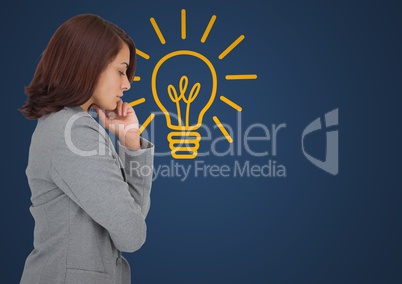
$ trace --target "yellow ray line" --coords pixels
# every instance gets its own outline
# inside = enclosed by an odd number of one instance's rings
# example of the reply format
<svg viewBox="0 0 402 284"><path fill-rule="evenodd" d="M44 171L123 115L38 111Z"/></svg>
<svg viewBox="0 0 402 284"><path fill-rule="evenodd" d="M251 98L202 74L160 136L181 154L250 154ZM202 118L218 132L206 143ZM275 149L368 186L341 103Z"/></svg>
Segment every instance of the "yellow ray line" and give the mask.
<svg viewBox="0 0 402 284"><path fill-rule="evenodd" d="M159 39L162 44L165 44L166 42L156 22L154 18L150 18L150 21Z"/></svg>
<svg viewBox="0 0 402 284"><path fill-rule="evenodd" d="M154 118L155 116L155 114L151 113L149 116L141 126L139 130L140 135Z"/></svg>
<svg viewBox="0 0 402 284"><path fill-rule="evenodd" d="M140 81L141 79L141 77L139 76L134 76L133 82L134 81Z"/></svg>
<svg viewBox="0 0 402 284"><path fill-rule="evenodd" d="M225 103L232 107L238 111L242 111L242 107L241 107L232 101L227 98L223 96L220 96L220 99Z"/></svg>
<svg viewBox="0 0 402 284"><path fill-rule="evenodd" d="M217 57L221 60L230 52L246 37L243 35L240 36L228 47Z"/></svg>
<svg viewBox="0 0 402 284"><path fill-rule="evenodd" d="M226 75L225 78L227 80L244 80L253 79L257 79L257 75L255 74L239 74L237 75Z"/></svg>
<svg viewBox="0 0 402 284"><path fill-rule="evenodd" d="M130 106L133 107L140 104L145 102L145 98L142 98L135 100L129 103Z"/></svg>
<svg viewBox="0 0 402 284"><path fill-rule="evenodd" d="M147 54L138 49L136 49L136 54L137 54L143 58L147 60L151 57Z"/></svg>
<svg viewBox="0 0 402 284"><path fill-rule="evenodd" d="M233 141L232 137L231 137L227 131L221 123L219 119L218 120L217 116L214 116L213 119L216 124L225 137L228 141L230 143L234 142Z"/></svg>
<svg viewBox="0 0 402 284"><path fill-rule="evenodd" d="M183 9L181 11L181 37L182 39L186 39L186 11L187 10Z"/></svg>
<svg viewBox="0 0 402 284"><path fill-rule="evenodd" d="M203 37L202 35L201 42L203 43L205 42L209 34L216 19L216 15L213 15L210 20L205 31L204 32Z"/></svg>

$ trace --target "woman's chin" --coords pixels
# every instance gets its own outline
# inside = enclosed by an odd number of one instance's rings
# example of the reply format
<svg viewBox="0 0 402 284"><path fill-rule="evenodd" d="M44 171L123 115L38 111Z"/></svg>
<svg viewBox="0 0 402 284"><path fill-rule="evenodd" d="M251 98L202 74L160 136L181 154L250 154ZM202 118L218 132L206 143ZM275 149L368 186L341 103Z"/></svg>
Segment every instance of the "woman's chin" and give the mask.
<svg viewBox="0 0 402 284"><path fill-rule="evenodd" d="M117 102L110 102L112 103L105 105L107 104L105 104L100 107L106 111L110 111L115 110L117 106Z"/></svg>

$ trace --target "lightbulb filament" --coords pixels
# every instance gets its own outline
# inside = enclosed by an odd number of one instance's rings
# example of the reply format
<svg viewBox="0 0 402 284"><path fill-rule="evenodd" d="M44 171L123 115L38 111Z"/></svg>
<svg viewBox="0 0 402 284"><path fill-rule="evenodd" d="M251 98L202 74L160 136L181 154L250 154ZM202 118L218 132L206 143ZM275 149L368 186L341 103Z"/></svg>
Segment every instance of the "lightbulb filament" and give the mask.
<svg viewBox="0 0 402 284"><path fill-rule="evenodd" d="M184 75L180 78L179 85L180 95L178 95L176 88L171 84L169 84L167 90L170 98L176 105L177 112L178 116L178 125L182 127L182 119L180 105L180 100L183 100L186 104L186 111L185 126L188 127L190 126L190 107L191 103L195 100L199 93L201 86L202 85L198 82L193 85L189 93L188 97L186 97L186 93L188 86L188 77Z"/></svg>

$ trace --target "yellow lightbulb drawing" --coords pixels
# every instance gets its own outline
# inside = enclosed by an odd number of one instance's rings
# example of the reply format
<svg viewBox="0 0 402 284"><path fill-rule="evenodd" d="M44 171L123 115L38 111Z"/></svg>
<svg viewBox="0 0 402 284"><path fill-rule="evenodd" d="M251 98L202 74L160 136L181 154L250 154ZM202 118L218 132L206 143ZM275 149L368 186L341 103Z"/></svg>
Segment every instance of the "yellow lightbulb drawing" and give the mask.
<svg viewBox="0 0 402 284"><path fill-rule="evenodd" d="M169 144L171 151L172 157L180 159L196 158L201 138L199 133L195 131L202 125L202 120L205 113L212 104L216 95L217 85L217 78L215 69L210 61L206 57L199 53L188 50L178 50L170 53L161 58L154 68L151 79L152 93L155 101L166 117L167 125L171 130L176 130L169 133L168 138ZM196 124L190 125L190 110L191 104L197 97L200 93L202 85L198 82L189 88L188 83L188 79L184 74L180 79L178 89L171 83L166 90L172 102L176 103L177 115L177 124L172 123L171 114L161 102L159 96L166 93L160 94L157 89L157 79L160 68L166 61L174 57L183 55L186 55L195 57L203 61L208 67L211 73L212 83L212 91L208 94L209 99L198 115ZM182 115L180 106L180 102L184 102L186 111Z"/></svg>
<svg viewBox="0 0 402 284"><path fill-rule="evenodd" d="M172 157L178 159L192 159L196 157L198 152L201 136L196 130L200 128L203 122L204 115L211 106L216 96L217 90L217 74L213 65L210 60L200 53L190 50L178 50L169 53L162 57L156 64L152 72L151 83L152 95L157 105L165 116L167 126L171 131L167 137ZM211 83L211 88L206 89L197 79L191 83L189 77L185 74L181 75L178 82L172 82L165 87L159 89L156 87L164 84L158 84L159 71L162 65L174 58L177 58L181 56L189 56L200 60L207 66L210 73ZM199 96L208 98L207 102L197 114L195 123L190 123L190 112L194 116L191 106ZM218 59L222 60L238 45L244 40L245 36L241 35L219 54ZM257 78L257 74L229 74L225 76L225 80L252 80ZM173 122L172 115L161 101L161 97L170 99L170 100L176 108L175 118L177 118L177 122ZM212 119L230 144L234 141L216 115ZM200 40L204 45L216 20L216 16L213 14ZM163 35L155 19L149 18L152 26L159 40L162 45L166 44L166 40ZM186 9L181 9L181 38L185 41L187 32L186 21ZM226 97L221 95L220 100L227 105L238 111L242 111L241 107ZM148 125L156 115L152 113L145 121L140 128L140 134ZM149 61L150 56L137 48L137 55ZM146 98L140 98L130 103L131 106L137 105L144 102ZM134 76L134 81L138 82L142 79L138 76ZM182 112L181 106L186 110Z"/></svg>

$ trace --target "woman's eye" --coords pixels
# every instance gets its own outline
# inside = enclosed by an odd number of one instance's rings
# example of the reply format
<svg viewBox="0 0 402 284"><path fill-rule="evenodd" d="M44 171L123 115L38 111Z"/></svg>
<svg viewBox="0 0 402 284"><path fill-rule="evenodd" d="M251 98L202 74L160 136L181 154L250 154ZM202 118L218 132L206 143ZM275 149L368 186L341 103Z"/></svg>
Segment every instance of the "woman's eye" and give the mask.
<svg viewBox="0 0 402 284"><path fill-rule="evenodd" d="M119 74L122 76L126 75L121 71L119 71Z"/></svg>

